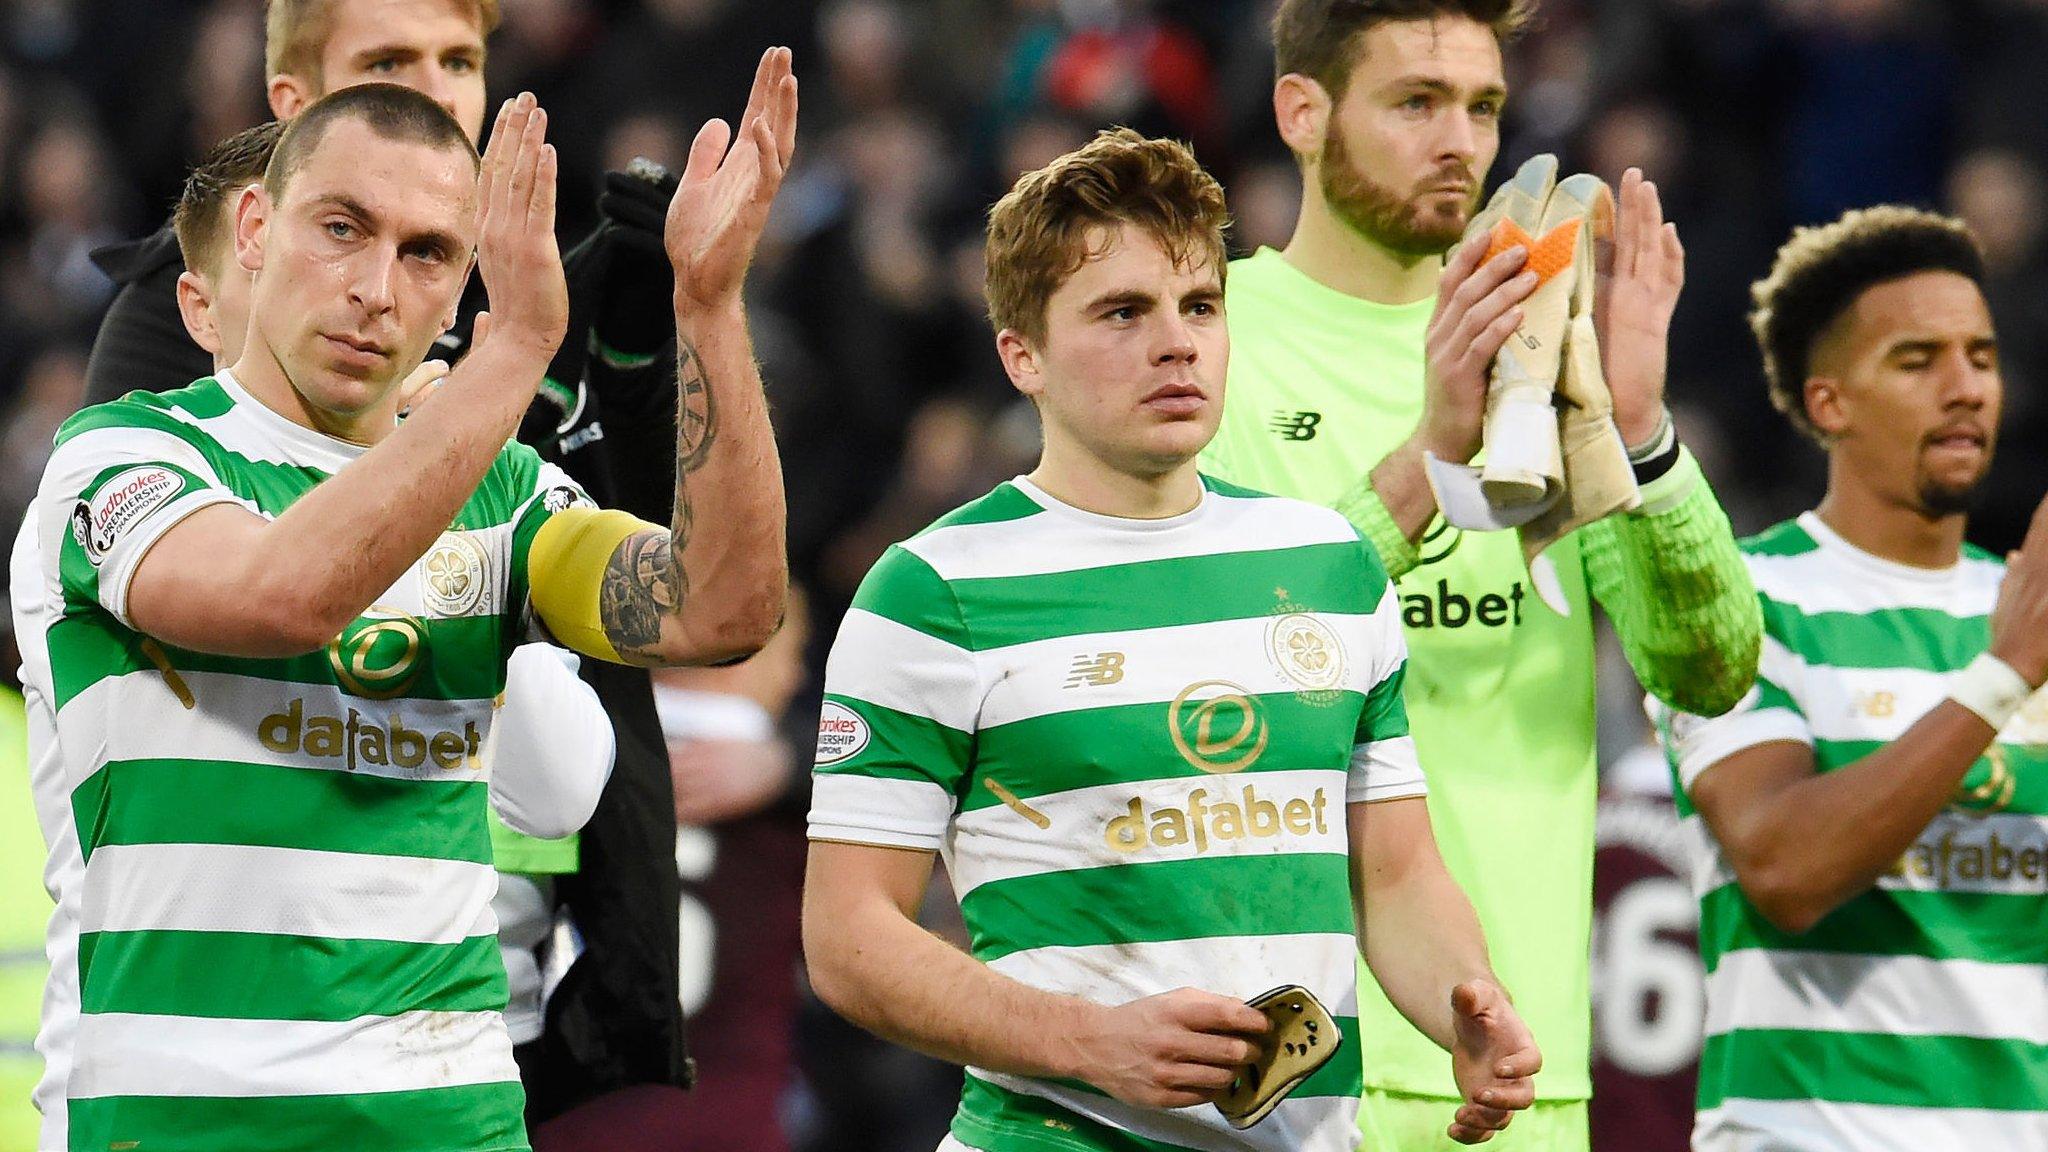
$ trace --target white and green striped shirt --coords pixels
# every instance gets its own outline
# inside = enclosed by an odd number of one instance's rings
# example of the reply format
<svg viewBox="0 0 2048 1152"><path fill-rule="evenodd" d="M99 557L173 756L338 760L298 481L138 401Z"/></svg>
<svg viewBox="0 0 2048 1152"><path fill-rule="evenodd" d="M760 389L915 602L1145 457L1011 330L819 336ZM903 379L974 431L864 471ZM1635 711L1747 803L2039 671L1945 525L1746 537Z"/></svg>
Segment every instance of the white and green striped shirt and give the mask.
<svg viewBox="0 0 2048 1152"><path fill-rule="evenodd" d="M47 632L59 742L81 852L78 1029L68 1086L72 1149L207 1150L239 1146L523 1150L522 1095L501 1013L507 993L489 901L495 888L482 749L526 606L525 552L546 517L582 496L570 481L523 446L508 445L448 531L376 604L323 650L293 659L242 659L184 651L138 634L126 610L127 586L144 552L186 514L223 502L272 518L366 450L310 431L262 406L225 373L160 397L139 393L80 412L62 428L39 495L45 602L58 606Z"/></svg>
<svg viewBox="0 0 2048 1152"><path fill-rule="evenodd" d="M1777 740L1810 744L1818 771L1840 770L1896 739L1947 695L1948 678L1985 649L2003 566L1976 548L1945 570L1914 569L1861 552L1809 513L1742 543L1761 601L1766 632L1757 687L1734 712L1714 719L1662 714L1658 724L1682 788L1679 803L1695 847L1695 889L1701 903L1700 944L1709 975L1695 1147L1706 1152L2048 1148L2048 720L2048 696L2029 702L1966 777L1951 807L1933 821L1892 871L1801 935L1775 929L1744 896L1730 866L1684 795L1705 771L1737 751Z"/></svg>
<svg viewBox="0 0 2048 1152"><path fill-rule="evenodd" d="M1210 1106L1167 1112L1128 1107L1079 1082L1049 1082L971 1069L952 1133L964 1144L991 1152L1033 1149L1350 1149L1360 1080L1346 804L1423 793L1399 691L1404 659L1397 602L1374 553L1338 513L1206 480L1201 505L1177 518L1142 521L1099 516L1062 504L1020 477L890 550L866 578L828 661L810 836L941 852L979 960L1023 983L1112 1005L1187 985L1242 998L1291 982L1311 987L1339 1019L1346 1039L1338 1055L1256 1128L1234 1132Z"/></svg>

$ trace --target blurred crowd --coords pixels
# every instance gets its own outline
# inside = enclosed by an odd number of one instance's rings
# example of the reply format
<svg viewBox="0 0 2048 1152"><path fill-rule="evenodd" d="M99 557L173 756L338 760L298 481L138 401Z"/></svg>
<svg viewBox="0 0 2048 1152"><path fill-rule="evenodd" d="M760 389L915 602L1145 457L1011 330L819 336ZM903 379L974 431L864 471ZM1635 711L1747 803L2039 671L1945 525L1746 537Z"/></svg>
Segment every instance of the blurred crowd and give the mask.
<svg viewBox="0 0 2048 1152"><path fill-rule="evenodd" d="M572 242L592 227L601 173L641 154L678 168L693 132L709 116L735 116L762 46L793 45L804 94L798 158L752 282L751 307L788 475L793 575L811 591L810 678L854 588L883 547L1030 463L1037 430L995 360L980 295L982 212L1012 180L1112 123L1187 139L1231 193L1236 249L1284 245L1292 227L1299 179L1271 124L1269 0L506 0L487 69L493 98L532 89L551 113L562 160L561 233ZM1680 423L1742 533L1809 507L1819 495L1821 461L1770 408L1745 318L1749 290L1790 228L1878 200L1934 205L1963 215L1985 247L2006 369L2007 413L1997 465L1971 535L1998 551L2014 546L2048 474L2048 411L2033 383L2048 366L2048 122L2034 102L2048 45L2048 0L1545 0L1537 27L1511 50L1502 175L1537 151L1614 180L1631 164L1657 181L1688 250L1688 283L1675 326L1670 394ZM10 0L0 10L0 522L10 540L59 424L79 404L87 349L113 286L89 258L95 246L149 232L166 217L190 161L223 136L264 119L262 0ZM806 1015L784 1118L800 1148L928 1150L951 1107L949 1071L860 1040L815 1008ZM1618 660L1606 694L1602 748L1614 756L1640 738L1640 717ZM786 856L800 868L802 773L793 768L749 803L797 835ZM816 691L794 692L785 733L809 731Z"/></svg>

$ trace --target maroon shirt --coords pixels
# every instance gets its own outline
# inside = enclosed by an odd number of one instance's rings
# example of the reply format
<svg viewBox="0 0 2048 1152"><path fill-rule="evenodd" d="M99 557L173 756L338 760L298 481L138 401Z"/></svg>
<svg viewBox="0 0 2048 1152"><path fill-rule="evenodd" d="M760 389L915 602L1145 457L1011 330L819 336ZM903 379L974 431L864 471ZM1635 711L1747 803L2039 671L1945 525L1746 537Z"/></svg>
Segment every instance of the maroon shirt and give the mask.
<svg viewBox="0 0 2048 1152"><path fill-rule="evenodd" d="M1678 817L1668 795L1603 792L1598 803L1594 878L1592 1099L1589 1118L1592 1147L1637 1152L1687 1152L1693 1120L1704 1007L1703 970L1697 947L1698 907L1689 885Z"/></svg>

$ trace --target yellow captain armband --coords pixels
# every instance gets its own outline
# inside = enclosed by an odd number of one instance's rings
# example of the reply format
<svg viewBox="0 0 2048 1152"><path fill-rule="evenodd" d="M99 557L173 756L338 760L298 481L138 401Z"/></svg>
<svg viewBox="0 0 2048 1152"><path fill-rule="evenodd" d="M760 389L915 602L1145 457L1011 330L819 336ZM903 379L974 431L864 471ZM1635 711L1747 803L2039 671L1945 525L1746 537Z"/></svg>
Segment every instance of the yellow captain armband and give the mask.
<svg viewBox="0 0 2048 1152"><path fill-rule="evenodd" d="M600 594L608 565L622 542L639 532L668 530L619 510L569 508L552 516L536 533L528 554L527 570L534 610L557 641L578 653L611 663L628 664L617 652L603 628L600 612Z"/></svg>

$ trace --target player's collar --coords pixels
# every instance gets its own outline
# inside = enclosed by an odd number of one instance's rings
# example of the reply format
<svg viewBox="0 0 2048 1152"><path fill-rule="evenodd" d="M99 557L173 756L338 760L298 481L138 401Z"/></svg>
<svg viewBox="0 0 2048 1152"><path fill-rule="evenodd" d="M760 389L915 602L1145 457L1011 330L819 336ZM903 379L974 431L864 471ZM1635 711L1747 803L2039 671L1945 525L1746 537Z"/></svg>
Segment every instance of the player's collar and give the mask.
<svg viewBox="0 0 2048 1152"><path fill-rule="evenodd" d="M292 421L254 397L226 368L215 372L215 379L235 404L266 435L286 451L294 464L312 467L331 474L362 456L370 447L326 435Z"/></svg>
<svg viewBox="0 0 2048 1152"><path fill-rule="evenodd" d="M1943 568L1928 568L1905 564L1882 557L1856 546L1826 524L1816 512L1809 510L1798 517L1797 522L1824 550L1879 577L1925 585L1941 585L1951 582L1961 570L1962 560Z"/></svg>
<svg viewBox="0 0 2048 1152"><path fill-rule="evenodd" d="M1203 516L1216 497L1204 484L1200 500L1192 510L1170 517L1153 519L1120 517L1089 511L1057 499L1025 476L1019 475L1011 481L1012 485L1046 511L1082 523L1112 531L1149 533L1169 531L1191 524Z"/></svg>

